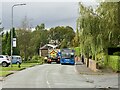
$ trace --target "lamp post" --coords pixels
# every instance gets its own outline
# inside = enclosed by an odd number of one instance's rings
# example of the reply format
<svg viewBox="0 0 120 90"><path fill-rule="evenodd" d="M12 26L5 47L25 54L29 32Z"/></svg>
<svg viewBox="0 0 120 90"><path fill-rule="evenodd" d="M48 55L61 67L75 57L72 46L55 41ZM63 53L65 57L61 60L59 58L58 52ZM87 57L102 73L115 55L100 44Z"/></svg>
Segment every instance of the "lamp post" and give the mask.
<svg viewBox="0 0 120 90"><path fill-rule="evenodd" d="M27 5L25 4L21 3L23 4L15 4L12 6L12 10L11 13L12 11L11 15L12 13L11 18L12 27L11 30L11 62L12 60L12 56L13 50L12 46L13 48L13 9L16 5L17 6ZM12 66L12 61L11 63L11 68Z"/></svg>
<svg viewBox="0 0 120 90"><path fill-rule="evenodd" d="M2 54L2 35L4 27L1 28L0 26L0 54ZM0 24L1 24L1 23L0 22Z"/></svg>

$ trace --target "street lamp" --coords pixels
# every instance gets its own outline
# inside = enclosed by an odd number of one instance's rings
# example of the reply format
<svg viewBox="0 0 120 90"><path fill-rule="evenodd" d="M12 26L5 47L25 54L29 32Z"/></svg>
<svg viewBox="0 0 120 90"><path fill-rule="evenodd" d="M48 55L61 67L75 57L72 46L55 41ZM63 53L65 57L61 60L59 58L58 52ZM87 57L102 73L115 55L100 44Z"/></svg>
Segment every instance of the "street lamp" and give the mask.
<svg viewBox="0 0 120 90"><path fill-rule="evenodd" d="M13 9L16 5L17 6L27 5L23 3L21 4L15 4L12 6L12 10L11 21L12 25L11 34L11 61L12 61L12 56L13 50L12 46L13 48ZM11 62L11 66L12 66L12 62Z"/></svg>
<svg viewBox="0 0 120 90"><path fill-rule="evenodd" d="M0 26L0 54L2 54L2 35L4 27L1 28ZM0 24L1 24L1 23L0 22Z"/></svg>

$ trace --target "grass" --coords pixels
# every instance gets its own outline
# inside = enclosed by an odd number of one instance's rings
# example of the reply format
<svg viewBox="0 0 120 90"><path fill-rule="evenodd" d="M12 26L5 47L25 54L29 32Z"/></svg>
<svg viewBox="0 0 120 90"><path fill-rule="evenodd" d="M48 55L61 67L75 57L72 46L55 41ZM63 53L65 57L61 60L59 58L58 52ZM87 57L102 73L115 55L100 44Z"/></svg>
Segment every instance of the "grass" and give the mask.
<svg viewBox="0 0 120 90"><path fill-rule="evenodd" d="M0 67L0 76L3 77L8 75L12 73L14 72L12 71L19 71L29 67L31 67L36 65L40 65L37 63L22 63L20 69L17 64L13 64L11 68L11 66L7 67Z"/></svg>
<svg viewBox="0 0 120 90"><path fill-rule="evenodd" d="M12 66L14 67L8 66L10 67L4 67L3 66L2 71L18 71L24 68L25 67L18 68L18 66Z"/></svg>
<svg viewBox="0 0 120 90"><path fill-rule="evenodd" d="M22 62L21 67L28 68L26 67L31 67L37 65L39 65L39 63L23 63Z"/></svg>
<svg viewBox="0 0 120 90"><path fill-rule="evenodd" d="M0 77L4 77L9 75L13 73L12 72L6 71L0 71Z"/></svg>

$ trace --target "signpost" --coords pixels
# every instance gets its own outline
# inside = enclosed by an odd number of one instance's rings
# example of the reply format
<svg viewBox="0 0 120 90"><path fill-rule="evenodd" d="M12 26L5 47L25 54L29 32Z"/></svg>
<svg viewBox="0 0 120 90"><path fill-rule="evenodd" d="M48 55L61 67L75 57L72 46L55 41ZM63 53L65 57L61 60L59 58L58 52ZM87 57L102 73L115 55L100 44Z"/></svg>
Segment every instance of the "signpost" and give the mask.
<svg viewBox="0 0 120 90"><path fill-rule="evenodd" d="M13 38L13 47L16 47L16 38Z"/></svg>

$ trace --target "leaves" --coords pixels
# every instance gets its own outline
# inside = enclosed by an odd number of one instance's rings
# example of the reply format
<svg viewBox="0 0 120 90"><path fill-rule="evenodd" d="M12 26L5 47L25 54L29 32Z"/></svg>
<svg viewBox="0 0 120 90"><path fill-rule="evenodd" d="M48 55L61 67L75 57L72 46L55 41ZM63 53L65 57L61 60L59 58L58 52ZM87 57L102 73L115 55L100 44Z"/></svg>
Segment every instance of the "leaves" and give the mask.
<svg viewBox="0 0 120 90"><path fill-rule="evenodd" d="M92 8L91 8L83 6L80 2L79 4L80 12L79 11L79 16L77 22L77 29L80 31L77 31L77 35L79 32L80 38L80 47L82 48L81 52L92 54L93 56L102 51L102 52L107 53L107 48L113 46L118 47L116 46L120 45L120 30L119 19L120 21L118 14L119 16L119 12L120 8L119 9L120 3L118 2L102 2L96 10L95 12Z"/></svg>

